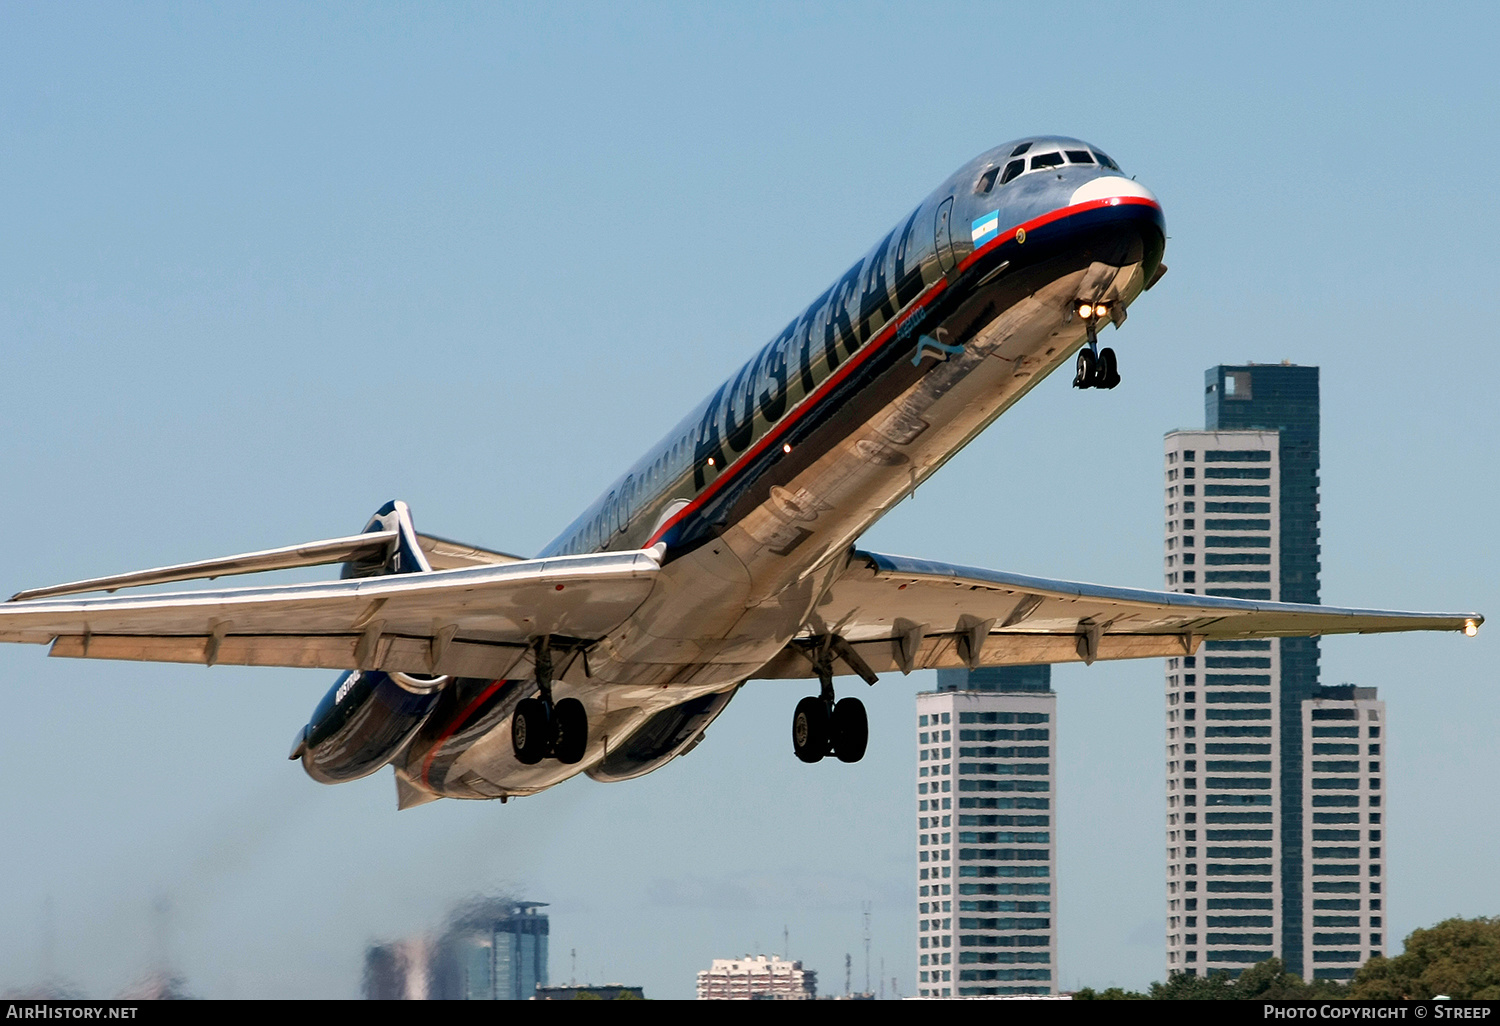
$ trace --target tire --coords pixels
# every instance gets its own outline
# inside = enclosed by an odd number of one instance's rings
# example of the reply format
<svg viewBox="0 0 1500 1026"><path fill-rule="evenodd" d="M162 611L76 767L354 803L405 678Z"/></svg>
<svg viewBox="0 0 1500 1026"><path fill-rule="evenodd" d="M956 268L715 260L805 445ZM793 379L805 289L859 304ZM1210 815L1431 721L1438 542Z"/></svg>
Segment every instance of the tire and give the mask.
<svg viewBox="0 0 1500 1026"><path fill-rule="evenodd" d="M792 734L794 753L798 759L806 763L819 762L829 751L829 717L826 705L821 698L809 696L799 702L794 713Z"/></svg>
<svg viewBox="0 0 1500 1026"><path fill-rule="evenodd" d="M588 739L587 714L581 702L572 698L566 698L554 703L554 736L553 753L560 763L572 765L581 761L586 751Z"/></svg>
<svg viewBox="0 0 1500 1026"><path fill-rule="evenodd" d="M865 754L868 742L868 723L866 710L860 699L849 697L838 702L832 713L831 728L835 755L841 762L852 763L860 761Z"/></svg>
<svg viewBox="0 0 1500 1026"><path fill-rule="evenodd" d="M518 703L511 720L513 749L517 761L525 765L533 765L541 761L551 747L553 732L545 703L536 698L528 698Z"/></svg>
<svg viewBox="0 0 1500 1026"><path fill-rule="evenodd" d="M1096 373L1098 377L1097 386L1104 389L1112 389L1120 383L1116 354L1112 348L1105 348L1101 350L1098 366Z"/></svg>
<svg viewBox="0 0 1500 1026"><path fill-rule="evenodd" d="M1087 388L1093 386L1096 369L1096 359L1092 350L1086 347L1079 351L1076 364L1076 372L1073 387L1078 388Z"/></svg>

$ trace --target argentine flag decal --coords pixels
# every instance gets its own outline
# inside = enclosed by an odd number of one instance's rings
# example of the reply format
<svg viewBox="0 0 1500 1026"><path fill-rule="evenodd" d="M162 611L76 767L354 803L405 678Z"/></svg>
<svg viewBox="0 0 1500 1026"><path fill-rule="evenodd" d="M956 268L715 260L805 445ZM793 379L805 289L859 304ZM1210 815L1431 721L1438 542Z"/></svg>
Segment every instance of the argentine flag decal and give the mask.
<svg viewBox="0 0 1500 1026"><path fill-rule="evenodd" d="M971 229L971 235L973 244L976 249L997 236L998 232L998 210L984 215L972 222Z"/></svg>

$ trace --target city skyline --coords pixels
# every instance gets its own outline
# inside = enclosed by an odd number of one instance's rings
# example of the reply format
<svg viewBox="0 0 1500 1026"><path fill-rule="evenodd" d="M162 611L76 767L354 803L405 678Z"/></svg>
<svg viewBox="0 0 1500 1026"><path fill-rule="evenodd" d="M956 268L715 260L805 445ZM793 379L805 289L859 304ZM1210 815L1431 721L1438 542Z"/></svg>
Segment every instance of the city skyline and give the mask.
<svg viewBox="0 0 1500 1026"><path fill-rule="evenodd" d="M1410 21L1394 8L1363 13L1148 12L1125 23L1103 6L1004 13L1019 60L1004 97L947 105L875 61L897 39L917 54L949 52L955 25L990 24L985 6L951 7L943 18L772 8L773 16L669 10L261 11L4 7L0 132L8 147L0 449L13 543L0 567L7 590L354 531L382 500L405 498L422 529L522 553L537 549L743 355L771 335L943 173L986 146L1037 129L1095 140L1164 201L1170 272L1108 337L1125 381L1112 392L1079 393L1051 377L861 540L867 547L1057 577L1159 587L1161 432L1201 423L1202 367L1219 361L1288 359L1323 368L1322 596L1330 605L1498 609L1494 544L1480 528L1496 499L1488 457L1500 432L1472 297L1486 294L1495 198L1399 171L1394 142L1460 135L1481 160L1496 144L1475 131L1498 99L1478 45L1498 16L1480 6ZM284 756L328 674L58 661L25 647L0 653L10 706L0 734L13 872L1 894L0 989L55 971L90 992L117 993L144 968L156 895L173 897L169 959L203 996L354 996L365 942L418 930L465 893L504 890L552 902L554 952L578 948L581 976L639 981L651 996L687 996L707 953L763 950L790 930L796 956L828 973L861 944L863 902L872 903L873 958L907 968L918 939L912 912L911 701L936 678L892 674L859 693L871 711L870 755L857 766L795 764L786 733L798 688L751 683L686 760L627 785L579 784L506 806L441 803L397 814L388 774L334 790L309 782ZM1161 666L1147 661L1057 668L1060 809L1057 841L1064 985L1143 985L1163 972ZM1387 935L1500 906L1495 818L1464 812L1453 796L1495 790L1500 764L1489 737L1500 712L1488 629L1476 637L1342 638L1322 644L1324 680L1375 686L1399 729L1390 779ZM1103 60L1060 83L1054 38L1066 19L1096 22L1148 61ZM1369 262L1393 238L1435 240L1419 261ZM580 195L611 229L573 229Z"/></svg>

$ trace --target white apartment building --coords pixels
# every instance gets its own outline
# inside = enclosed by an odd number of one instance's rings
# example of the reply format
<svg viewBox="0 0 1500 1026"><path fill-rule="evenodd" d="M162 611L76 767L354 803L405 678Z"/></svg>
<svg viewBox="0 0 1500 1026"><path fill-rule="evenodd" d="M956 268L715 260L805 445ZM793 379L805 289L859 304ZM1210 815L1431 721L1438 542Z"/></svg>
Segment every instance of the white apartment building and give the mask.
<svg viewBox="0 0 1500 1026"><path fill-rule="evenodd" d="M1304 951L1308 952L1309 977L1348 981L1368 958L1385 954L1384 903L1384 790L1385 703L1377 699L1376 689L1344 685L1319 688L1318 698L1302 701L1303 750L1309 754L1303 795L1304 849L1304 895L1309 909L1304 928Z"/></svg>
<svg viewBox="0 0 1500 1026"><path fill-rule="evenodd" d="M939 690L917 695L918 996L926 997L1045 995L1058 993L1055 829L1056 697L1050 688L1050 666L939 671Z"/></svg>
<svg viewBox="0 0 1500 1026"><path fill-rule="evenodd" d="M805 969L800 961L790 961L774 956L758 955L735 959L713 959L710 968L697 973L697 999L702 1000L739 1000L762 999L811 1000L816 997L816 971Z"/></svg>
<svg viewBox="0 0 1500 1026"><path fill-rule="evenodd" d="M1270 640L1207 642L1195 654L1166 660L1167 858L1167 972L1202 975L1225 969L1232 974L1281 953L1281 896L1280 649ZM1279 595L1279 437L1276 431L1177 431L1166 436L1164 576L1170 591L1271 600Z"/></svg>

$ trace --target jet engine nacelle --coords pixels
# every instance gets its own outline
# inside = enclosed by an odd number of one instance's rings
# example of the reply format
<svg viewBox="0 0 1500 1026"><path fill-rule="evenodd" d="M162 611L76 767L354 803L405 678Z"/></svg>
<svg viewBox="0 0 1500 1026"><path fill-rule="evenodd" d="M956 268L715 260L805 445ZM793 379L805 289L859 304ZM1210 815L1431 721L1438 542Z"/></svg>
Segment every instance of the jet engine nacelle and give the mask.
<svg viewBox="0 0 1500 1026"><path fill-rule="evenodd" d="M290 757L301 759L308 775L323 783L339 783L363 777L393 762L430 716L450 678L357 670L344 673L320 702L298 738Z"/></svg>
<svg viewBox="0 0 1500 1026"><path fill-rule="evenodd" d="M612 742L605 758L585 772L593 779L602 782L616 782L635 778L655 770L677 756L685 754L701 741L706 728L724 709L737 691L737 687L729 691L706 695L680 704L656 714L621 742Z"/></svg>

